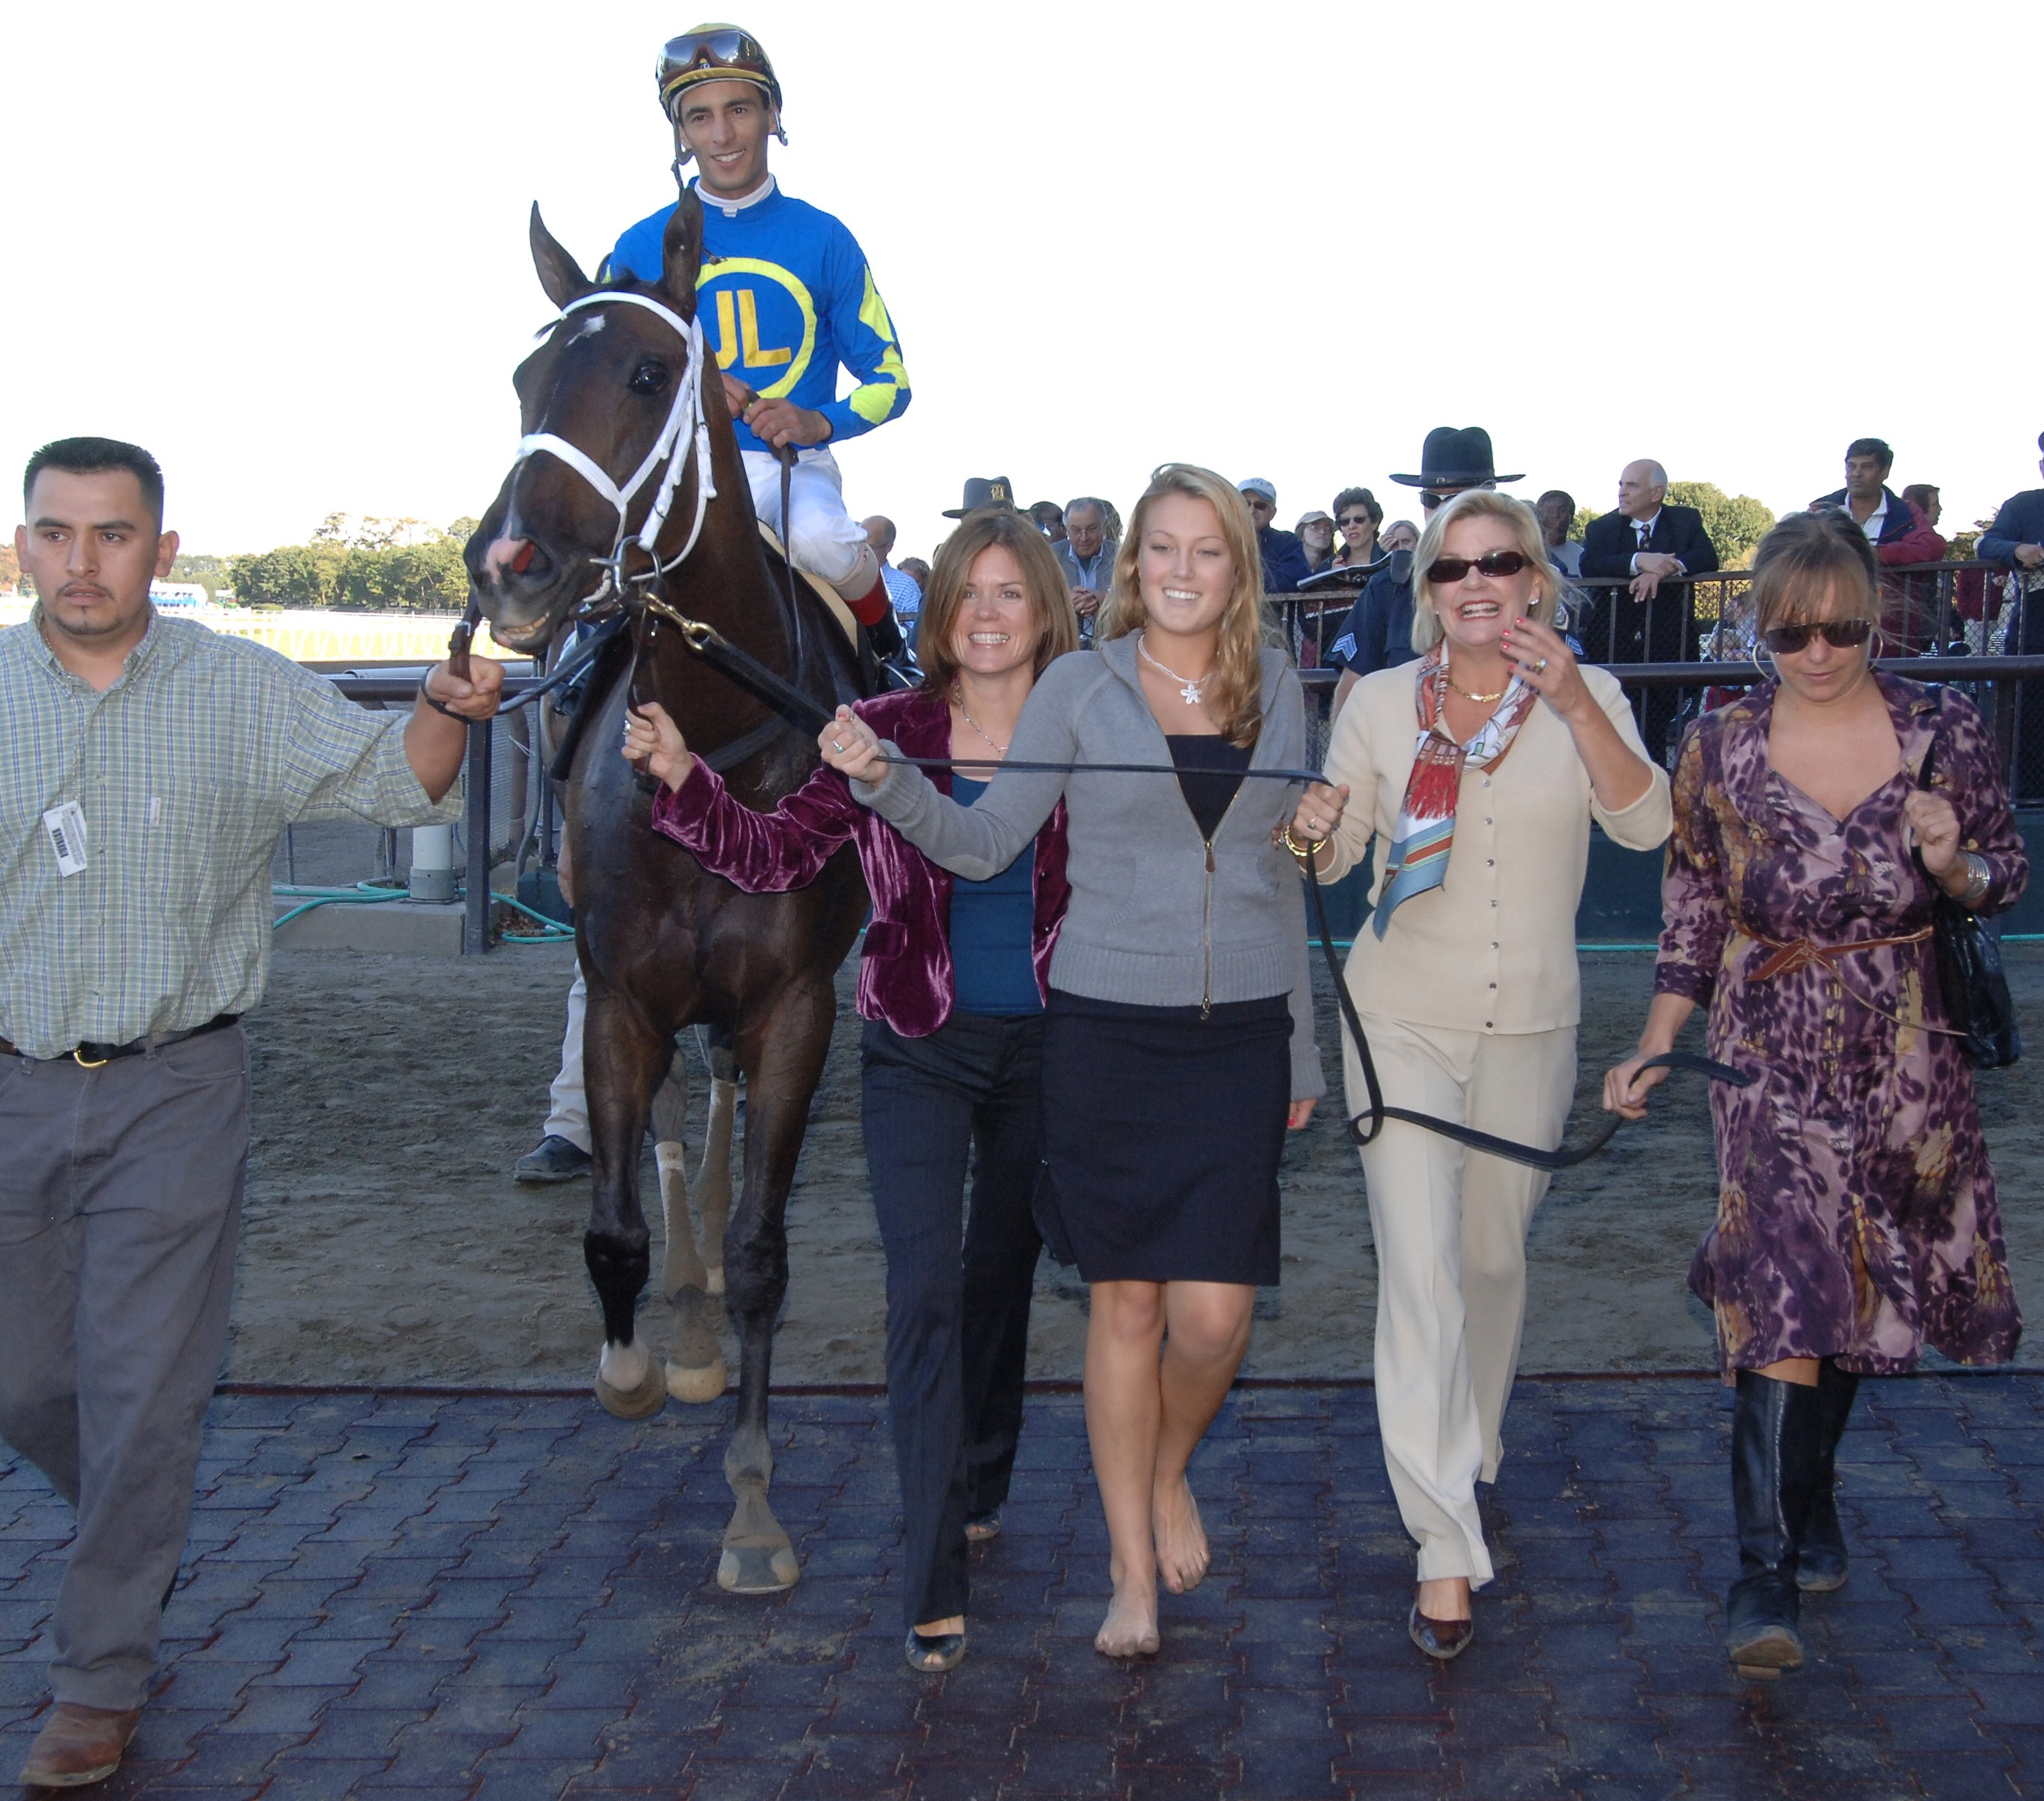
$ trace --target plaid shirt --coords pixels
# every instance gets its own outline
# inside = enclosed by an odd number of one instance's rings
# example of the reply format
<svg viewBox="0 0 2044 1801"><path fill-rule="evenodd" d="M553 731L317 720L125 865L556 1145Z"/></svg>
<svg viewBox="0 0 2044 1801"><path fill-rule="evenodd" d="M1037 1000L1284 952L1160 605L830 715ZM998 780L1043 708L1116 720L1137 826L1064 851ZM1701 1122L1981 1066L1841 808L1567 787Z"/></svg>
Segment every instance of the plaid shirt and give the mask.
<svg viewBox="0 0 2044 1801"><path fill-rule="evenodd" d="M62 666L41 636L38 608L27 623L0 631L0 1034L33 1058L60 1057L82 1042L118 1043L197 1027L221 1013L251 1011L263 990L271 949L271 861L285 824L351 814L385 826L419 825L456 816L454 804L429 802L404 755L402 715L372 713L343 698L329 683L267 648L159 614L103 694ZM86 820L87 868L65 877L41 815L67 801L78 803Z"/></svg>

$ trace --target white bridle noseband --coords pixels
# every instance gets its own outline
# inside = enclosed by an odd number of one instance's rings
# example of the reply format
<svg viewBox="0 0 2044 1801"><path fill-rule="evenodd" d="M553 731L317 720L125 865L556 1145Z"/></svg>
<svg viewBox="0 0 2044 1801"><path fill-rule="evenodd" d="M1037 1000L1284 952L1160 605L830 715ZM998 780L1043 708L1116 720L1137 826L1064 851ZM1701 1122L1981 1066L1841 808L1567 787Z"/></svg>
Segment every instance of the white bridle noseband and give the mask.
<svg viewBox="0 0 2044 1801"><path fill-rule="evenodd" d="M550 432L530 434L520 440L513 467L543 450L571 467L617 509L619 520L604 583L582 604L587 605L602 600L614 589L623 598L623 559L628 543L636 543L651 559L652 570L633 580L644 582L668 573L687 557L700 536L709 501L715 497L709 432L701 400L705 359L701 326L652 298L628 291L597 290L563 306L557 324L581 309L611 304L636 305L655 313L679 334L688 350L688 364L666 422L640 467L622 486L581 449ZM663 563L655 548L678 489L692 461L698 470L694 515L686 540L677 555ZM638 533L628 532L628 509L636 495L663 463L667 467L650 509ZM690 440L687 451L680 451L684 437Z"/></svg>

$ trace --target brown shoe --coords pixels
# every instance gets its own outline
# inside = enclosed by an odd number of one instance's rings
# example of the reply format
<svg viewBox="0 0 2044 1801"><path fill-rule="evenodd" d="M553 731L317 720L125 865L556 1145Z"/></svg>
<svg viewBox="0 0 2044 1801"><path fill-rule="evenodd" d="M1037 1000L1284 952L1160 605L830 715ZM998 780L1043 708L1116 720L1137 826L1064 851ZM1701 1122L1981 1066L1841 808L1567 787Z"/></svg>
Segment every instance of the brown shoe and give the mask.
<svg viewBox="0 0 2044 1801"><path fill-rule="evenodd" d="M118 1770L124 1750L137 1729L142 1710L106 1710L59 1702L35 1741L19 1780L26 1787L78 1788L103 1780Z"/></svg>

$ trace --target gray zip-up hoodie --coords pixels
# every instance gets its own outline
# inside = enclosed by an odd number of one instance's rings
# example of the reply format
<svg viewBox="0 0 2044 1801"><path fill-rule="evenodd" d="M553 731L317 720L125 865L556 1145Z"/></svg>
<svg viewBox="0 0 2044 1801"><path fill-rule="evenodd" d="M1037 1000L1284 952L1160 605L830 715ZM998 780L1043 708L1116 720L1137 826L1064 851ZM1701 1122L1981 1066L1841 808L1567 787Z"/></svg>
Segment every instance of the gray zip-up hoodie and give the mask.
<svg viewBox="0 0 2044 1801"><path fill-rule="evenodd" d="M1204 842L1175 775L1036 774L1003 768L975 805L966 808L939 793L918 769L894 766L878 788L854 781L851 789L935 862L966 879L986 880L1006 867L1032 839L1063 796L1067 804L1070 902L1050 967L1051 985L1072 994L1143 1005L1181 1006L1291 996L1293 1096L1318 1097L1326 1089L1313 1030L1301 881L1292 858L1272 842L1272 831L1293 816L1301 785L1265 779L1245 780L1209 843ZM1046 670L1025 704L1009 751L1019 762L1170 763L1170 748L1140 688L1133 637L1060 657ZM1301 767L1306 751L1302 686L1284 653L1268 647L1262 652L1263 725L1250 762L1255 768Z"/></svg>

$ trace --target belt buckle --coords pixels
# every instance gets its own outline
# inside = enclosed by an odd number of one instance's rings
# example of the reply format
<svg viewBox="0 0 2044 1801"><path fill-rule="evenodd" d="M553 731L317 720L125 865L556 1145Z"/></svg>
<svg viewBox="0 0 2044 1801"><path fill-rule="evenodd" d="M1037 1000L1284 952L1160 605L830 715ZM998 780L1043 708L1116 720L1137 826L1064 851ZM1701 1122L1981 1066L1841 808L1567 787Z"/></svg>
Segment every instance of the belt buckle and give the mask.
<svg viewBox="0 0 2044 1801"><path fill-rule="evenodd" d="M83 1055L83 1046L77 1047L70 1054L74 1062L82 1069L92 1069L105 1066L110 1059L105 1058L89 1060Z"/></svg>

